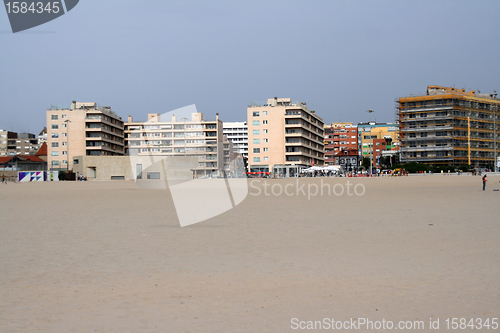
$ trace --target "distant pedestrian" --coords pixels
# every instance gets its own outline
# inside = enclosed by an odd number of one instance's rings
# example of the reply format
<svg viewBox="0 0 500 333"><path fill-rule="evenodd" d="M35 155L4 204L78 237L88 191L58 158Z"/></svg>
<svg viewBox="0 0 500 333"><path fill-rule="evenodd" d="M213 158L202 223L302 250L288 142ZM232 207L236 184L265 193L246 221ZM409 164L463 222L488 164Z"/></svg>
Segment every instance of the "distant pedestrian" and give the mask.
<svg viewBox="0 0 500 333"><path fill-rule="evenodd" d="M487 181L486 177L488 176L485 174L482 179L483 183L483 191L485 191L485 186Z"/></svg>
<svg viewBox="0 0 500 333"><path fill-rule="evenodd" d="M5 183L6 185L5 177L4 173L3 175L2 173L2 183Z"/></svg>

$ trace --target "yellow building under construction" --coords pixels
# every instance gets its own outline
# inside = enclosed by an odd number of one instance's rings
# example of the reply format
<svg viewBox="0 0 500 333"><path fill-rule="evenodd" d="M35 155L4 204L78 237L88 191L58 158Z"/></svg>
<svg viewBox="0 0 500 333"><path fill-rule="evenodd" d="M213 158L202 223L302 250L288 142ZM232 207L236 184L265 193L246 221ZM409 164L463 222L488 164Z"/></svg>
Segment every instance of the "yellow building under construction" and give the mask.
<svg viewBox="0 0 500 333"><path fill-rule="evenodd" d="M493 166L498 152L499 126L500 120L499 109L500 101L495 94L482 94L478 91L471 91L467 92L463 89L458 89L451 87L427 86L427 95L403 97L396 100L397 117L399 120L401 148L401 162L405 163L413 161L433 165L471 165L475 167L482 167Z"/></svg>

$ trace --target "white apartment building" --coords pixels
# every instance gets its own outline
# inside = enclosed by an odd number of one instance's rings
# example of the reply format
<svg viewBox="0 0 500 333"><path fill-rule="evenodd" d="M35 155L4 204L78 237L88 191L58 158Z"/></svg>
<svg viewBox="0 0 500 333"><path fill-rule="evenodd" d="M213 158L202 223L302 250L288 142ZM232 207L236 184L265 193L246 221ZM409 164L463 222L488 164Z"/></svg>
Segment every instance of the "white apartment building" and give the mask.
<svg viewBox="0 0 500 333"><path fill-rule="evenodd" d="M246 122L223 122L223 134L226 135L228 141L233 142L234 152L239 154L244 157L248 157L248 127Z"/></svg>
<svg viewBox="0 0 500 333"><path fill-rule="evenodd" d="M227 140L222 131L222 123L216 113L216 120L205 120L202 113L194 112L190 114L173 114L168 116L155 113L148 114L148 122L136 122L130 115L125 126L125 140L127 153L131 156L197 156L199 165L192 170L194 178L222 177L226 173L230 172L231 153L233 149L232 143ZM142 178L142 170L136 170L137 176Z"/></svg>

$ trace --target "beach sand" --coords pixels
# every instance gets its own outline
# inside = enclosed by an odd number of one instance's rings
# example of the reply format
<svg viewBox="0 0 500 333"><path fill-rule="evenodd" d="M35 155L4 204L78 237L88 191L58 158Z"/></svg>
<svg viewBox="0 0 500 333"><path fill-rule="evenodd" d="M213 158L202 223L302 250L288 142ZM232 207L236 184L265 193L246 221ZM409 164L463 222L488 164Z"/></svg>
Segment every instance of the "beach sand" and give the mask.
<svg viewBox="0 0 500 333"><path fill-rule="evenodd" d="M292 317L299 321L346 320L358 318L392 321L424 321L426 331L446 331L445 318L498 318L500 313L500 193L492 190L499 187L500 176L489 176L486 191L482 191L481 176L420 175L388 178L312 178L267 180L268 193L287 184L292 195L265 195L264 180L249 180L249 196L235 208L204 222L181 228L168 190L145 190L128 181L90 182L12 183L0 186L0 332L292 332ZM358 189L358 195L324 193L307 198L307 186L327 184L347 187L347 181ZM428 321L440 318L440 330L431 330ZM296 189L305 183L305 195ZM359 328L359 332L376 331Z"/></svg>

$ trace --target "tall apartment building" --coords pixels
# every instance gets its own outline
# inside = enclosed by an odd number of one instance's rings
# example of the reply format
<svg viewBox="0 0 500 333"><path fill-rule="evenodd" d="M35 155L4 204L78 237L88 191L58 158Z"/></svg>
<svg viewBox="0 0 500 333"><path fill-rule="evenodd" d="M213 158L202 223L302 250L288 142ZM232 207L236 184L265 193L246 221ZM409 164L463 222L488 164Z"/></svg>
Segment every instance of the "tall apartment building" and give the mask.
<svg viewBox="0 0 500 333"><path fill-rule="evenodd" d="M224 176L224 172L230 172L229 164L233 147L223 134L223 127L222 122L216 113L216 120L205 120L203 114L195 112L185 116L171 115L167 120L165 115L155 114L148 114L148 122L134 122L130 115L125 126L125 142L128 155L135 156L197 156L199 165L192 170L194 178L215 177Z"/></svg>
<svg viewBox="0 0 500 333"><path fill-rule="evenodd" d="M276 98L270 99L264 104L253 103L247 109L247 118L249 143L248 158L250 172L272 172L294 176L304 167L309 167L315 165L320 166L324 165L324 121L313 112L307 108L306 103L297 102L293 103L290 98ZM286 170L286 172L279 171Z"/></svg>
<svg viewBox="0 0 500 333"><path fill-rule="evenodd" d="M341 123L333 123L330 125L324 125L325 135L325 163L329 165L335 165L346 164L347 161L350 167L355 167L358 163L358 127L352 123L343 122ZM349 156L351 159L340 158Z"/></svg>
<svg viewBox="0 0 500 333"><path fill-rule="evenodd" d="M374 166L377 166L378 156L381 156L383 150L389 150L398 149L400 144L399 137L399 129L397 123L383 123L370 122L366 123L358 123L358 134L359 150L362 157L367 157L371 159Z"/></svg>
<svg viewBox="0 0 500 333"><path fill-rule="evenodd" d="M397 99L396 111L400 126L401 148L401 162L405 163L413 161L433 165L471 165L475 167L483 167L494 164L495 156L498 156L498 144L500 120L499 109L500 102L496 94L484 94L474 91L467 92L463 89L457 89L452 87L428 86L426 95L406 97Z"/></svg>
<svg viewBox="0 0 500 333"><path fill-rule="evenodd" d="M120 156L124 155L124 121L109 107L101 107L94 103L78 103L73 101L70 108L56 107L54 106L47 110L47 151L48 167L52 169L65 169L72 170L73 166L73 157L78 156Z"/></svg>
<svg viewBox="0 0 500 333"><path fill-rule="evenodd" d="M223 134L226 135L228 141L233 142L234 152L239 154L244 157L248 157L248 127L246 122L223 122Z"/></svg>
<svg viewBox="0 0 500 333"><path fill-rule="evenodd" d="M34 155L38 151L39 147L38 142L34 134L28 133L22 133L12 132L4 130L0 130L0 156L30 155Z"/></svg>

